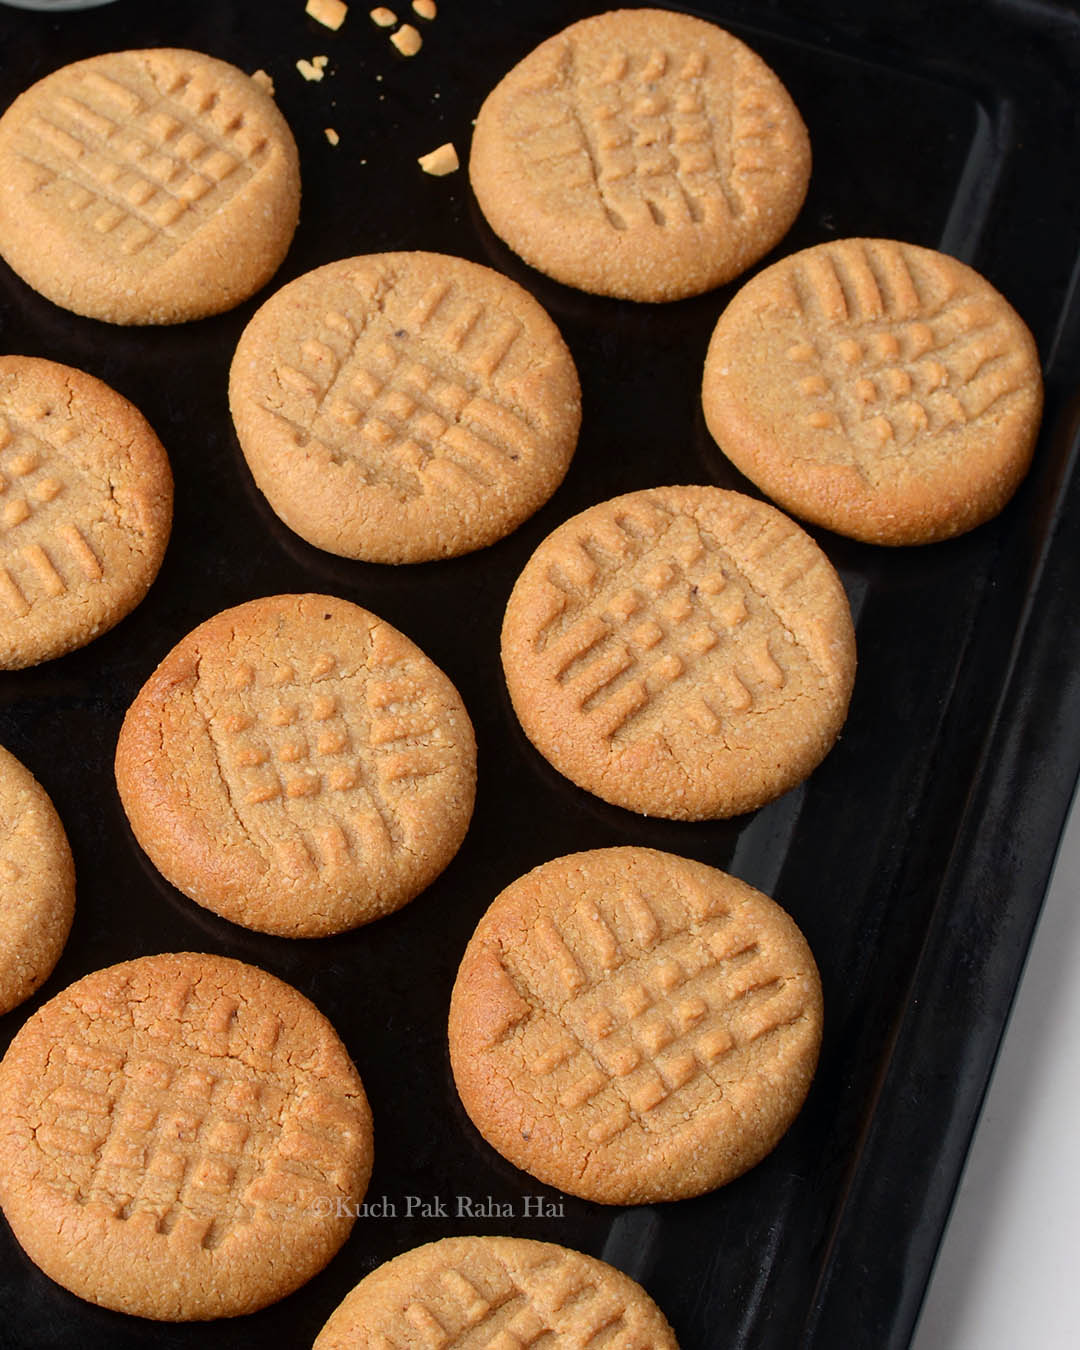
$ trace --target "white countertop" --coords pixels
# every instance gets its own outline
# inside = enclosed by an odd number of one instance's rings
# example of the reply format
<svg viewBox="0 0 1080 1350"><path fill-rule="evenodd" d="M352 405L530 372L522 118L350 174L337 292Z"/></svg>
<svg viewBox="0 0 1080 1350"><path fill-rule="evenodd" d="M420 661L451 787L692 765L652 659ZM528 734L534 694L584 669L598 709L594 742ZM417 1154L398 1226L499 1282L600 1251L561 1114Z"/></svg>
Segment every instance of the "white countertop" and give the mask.
<svg viewBox="0 0 1080 1350"><path fill-rule="evenodd" d="M1075 1350L1080 1344L1080 1155L1076 1146L1080 1113L1080 855L1080 797L1074 804L1053 878L911 1350Z"/></svg>

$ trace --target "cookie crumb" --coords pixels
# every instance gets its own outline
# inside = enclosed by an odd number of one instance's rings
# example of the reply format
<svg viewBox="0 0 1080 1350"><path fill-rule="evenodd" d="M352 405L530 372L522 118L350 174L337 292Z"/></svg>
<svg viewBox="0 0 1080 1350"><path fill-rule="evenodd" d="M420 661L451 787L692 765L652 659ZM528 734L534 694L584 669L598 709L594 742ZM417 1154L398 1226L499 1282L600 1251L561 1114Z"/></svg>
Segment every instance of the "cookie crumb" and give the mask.
<svg viewBox="0 0 1080 1350"><path fill-rule="evenodd" d="M459 158L452 141L440 146L431 152L418 158L418 162L423 172L435 176L444 176L455 171L459 168Z"/></svg>
<svg viewBox="0 0 1080 1350"><path fill-rule="evenodd" d="M381 27L392 27L397 21L397 16L393 11L383 5L370 10L370 17L374 23Z"/></svg>
<svg viewBox="0 0 1080 1350"><path fill-rule="evenodd" d="M324 55L317 55L312 58L312 63L314 67L321 71L325 71L329 60L328 56Z"/></svg>
<svg viewBox="0 0 1080 1350"><path fill-rule="evenodd" d="M306 81L321 81L324 76L324 72L323 65L317 64L317 57L315 63L302 58L296 62L296 68Z"/></svg>
<svg viewBox="0 0 1080 1350"><path fill-rule="evenodd" d="M437 6L434 0L412 0L412 7L415 13L420 17L426 20L430 21L435 19L437 14Z"/></svg>
<svg viewBox="0 0 1080 1350"><path fill-rule="evenodd" d="M324 128L324 134L328 142L333 146L337 146L340 141L340 137L336 130L331 127Z"/></svg>
<svg viewBox="0 0 1080 1350"><path fill-rule="evenodd" d="M416 28L409 24L403 24L390 38L391 42L403 56L410 57L416 54L422 46L422 37Z"/></svg>
<svg viewBox="0 0 1080 1350"><path fill-rule="evenodd" d="M271 97L274 97L275 89L273 80L269 73L260 68L253 72L250 78L252 82L265 92Z"/></svg>
<svg viewBox="0 0 1080 1350"><path fill-rule="evenodd" d="M341 27L347 15L348 5L342 0L307 0L305 11L308 15L323 25L335 31Z"/></svg>

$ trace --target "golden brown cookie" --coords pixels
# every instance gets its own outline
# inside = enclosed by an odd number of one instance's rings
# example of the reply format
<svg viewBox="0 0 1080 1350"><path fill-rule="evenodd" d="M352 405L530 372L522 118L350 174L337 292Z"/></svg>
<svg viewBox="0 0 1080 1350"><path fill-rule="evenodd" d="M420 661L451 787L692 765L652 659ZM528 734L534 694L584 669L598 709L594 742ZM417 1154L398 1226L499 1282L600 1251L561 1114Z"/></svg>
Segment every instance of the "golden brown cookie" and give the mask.
<svg viewBox="0 0 1080 1350"><path fill-rule="evenodd" d="M816 246L785 258L757 275L739 291L716 325L705 365L702 400L709 429L728 458L767 494L797 516L866 542L893 545L929 543L965 532L996 514L1011 497L1030 464L1043 404L1039 356L1029 330L1004 298L979 274L950 256L891 240L847 239Z"/></svg>
<svg viewBox="0 0 1080 1350"><path fill-rule="evenodd" d="M605 1262L559 1245L513 1237L470 1236L446 1238L406 1252L368 1274L337 1308L316 1339L313 1350L372 1350L390 1346L403 1350L431 1350L431 1346L515 1350L535 1344L554 1350L582 1350L592 1346L618 1350L677 1350L675 1338L661 1311L637 1283Z"/></svg>
<svg viewBox="0 0 1080 1350"><path fill-rule="evenodd" d="M288 127L270 96L241 70L201 53L170 48L102 54L54 71L24 92L0 118L0 254L26 282L55 303L81 314L120 324L163 324L193 319L232 308L269 280L286 254L298 219L300 190L297 150Z"/></svg>
<svg viewBox="0 0 1080 1350"><path fill-rule="evenodd" d="M575 854L543 864L505 888L486 912L466 950L452 996L449 1026L451 1063L463 1105L481 1134L503 1157L542 1181L599 1203L634 1204L687 1198L723 1185L760 1161L777 1143L803 1104L817 1062L822 1030L821 987L813 957L795 923L772 900L735 878L697 862L644 848L620 847Z"/></svg>
<svg viewBox="0 0 1080 1350"><path fill-rule="evenodd" d="M19 1031L0 1066L0 1203L15 1235L34 1263L65 1288L105 1307L160 1320L196 1320L245 1314L284 1296L318 1272L345 1242L372 1166L371 1118L361 1081L340 1039L320 1012L294 988L254 967L216 955L164 954L131 961L85 976L46 1004Z"/></svg>
<svg viewBox="0 0 1080 1350"><path fill-rule="evenodd" d="M30 666L81 646L122 620L144 597L161 564L171 527L173 487L167 455L151 428L134 406L96 378L75 369L37 358L5 356L0 357L0 670Z"/></svg>
<svg viewBox="0 0 1080 1350"><path fill-rule="evenodd" d="M801 208L810 177L810 142L798 112L778 78L753 51L721 28L681 13L646 9L616 11L581 20L542 44L511 70L485 101L476 120L469 174L479 204L492 229L529 264L565 283L590 292L642 301L665 301L703 292L739 274L784 236Z"/></svg>
<svg viewBox="0 0 1080 1350"><path fill-rule="evenodd" d="M65 832L49 797L30 772L8 751L0 747L0 1015L10 1010L30 996L51 973L65 945L74 918L75 878L73 861Z"/></svg>
<svg viewBox="0 0 1080 1350"><path fill-rule="evenodd" d="M416 252L373 255L334 262L297 279L269 298L241 337L231 369L230 402L239 440L257 484L283 522L312 544L339 555L379 562L414 562L458 555L501 539L542 505L562 481L575 448L580 421L580 392L574 363L553 322L529 294L506 277L479 265L444 255Z"/></svg>
<svg viewBox="0 0 1080 1350"><path fill-rule="evenodd" d="M568 779L608 801L645 814L681 819L723 818L754 809L797 784L814 769L834 743L846 716L855 670L854 630L844 589L824 554L798 526L767 504L716 487L649 488L601 503L566 521L542 542L517 580L507 607L502 632L503 665L514 708L532 744Z"/></svg>
<svg viewBox="0 0 1080 1350"><path fill-rule="evenodd" d="M286 936L320 936L358 926L401 907L434 880L456 853L468 827L475 793L475 743L470 719L452 682L406 637L375 615L346 601L322 595L283 595L252 601L214 616L187 635L158 666L126 714L116 753L116 782L135 837L166 878L198 903L243 926Z"/></svg>

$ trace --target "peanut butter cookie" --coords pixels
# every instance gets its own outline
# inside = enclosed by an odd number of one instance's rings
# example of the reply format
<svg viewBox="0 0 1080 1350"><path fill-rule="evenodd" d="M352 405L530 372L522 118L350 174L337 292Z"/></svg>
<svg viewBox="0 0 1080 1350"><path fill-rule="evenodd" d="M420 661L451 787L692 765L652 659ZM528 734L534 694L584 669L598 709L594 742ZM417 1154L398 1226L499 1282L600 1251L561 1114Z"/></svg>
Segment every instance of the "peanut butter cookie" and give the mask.
<svg viewBox="0 0 1080 1350"><path fill-rule="evenodd" d="M371 1119L362 1084L339 1037L318 1010L296 990L256 968L220 956L164 953L90 973L47 1003L20 1029L0 1066L0 1203L18 1241L45 1273L78 1296L119 1311L162 1320L210 1319L250 1312L286 1295L321 1269L345 1241L373 1165Z"/></svg>
<svg viewBox="0 0 1080 1350"><path fill-rule="evenodd" d="M509 1161L548 1184L604 1204L637 1204L695 1196L724 1184L759 1162L777 1143L802 1106L817 1063L822 1029L821 988L813 957L795 923L770 899L738 880L703 864L648 849L621 847L576 854L547 862L510 885L492 903L467 947L453 992L448 1032L453 1073L465 1108L484 1138Z"/></svg>
<svg viewBox="0 0 1080 1350"><path fill-rule="evenodd" d="M709 429L728 458L766 493L794 515L866 542L890 545L923 544L948 538L973 528L1002 510L1029 468L1041 417L1042 379L1035 341L1017 313L983 277L957 260L931 250L889 240L849 239L822 244L786 258L757 275L739 291L716 325L705 365L702 400Z"/></svg>
<svg viewBox="0 0 1080 1350"><path fill-rule="evenodd" d="M801 117L778 78L754 52L718 26L678 12L645 9L616 11L584 19L545 42L514 67L486 99L476 120L469 174L479 204L492 229L527 262L564 283L591 292L640 301L665 301L706 291L741 273L785 235L802 206L810 175L810 144Z"/></svg>
<svg viewBox="0 0 1080 1350"><path fill-rule="evenodd" d="M351 928L398 909L428 885L453 858L468 828L475 792L475 740L467 713L451 681L404 635L366 610L330 596L298 595L254 600L211 618L181 640L148 680L126 715L115 756L118 789L136 838L164 876L198 903L246 927L287 936L318 936Z"/></svg>
<svg viewBox="0 0 1080 1350"><path fill-rule="evenodd" d="M507 605L502 634L503 663L513 707L533 745L567 778L605 800L646 814L682 819L724 818L757 808L806 778L830 749L845 719L854 678L855 652L851 615L841 582L822 552L798 526L766 503L711 486L650 488L599 504L566 521L542 542L519 577Z"/></svg>
<svg viewBox="0 0 1080 1350"><path fill-rule="evenodd" d="M386 563L415 562L463 554L501 539L541 506L562 482L574 451L580 422L580 391L574 363L554 324L529 293L497 272L457 258L418 252L371 255L326 265L292 282L264 304L243 333L232 364L229 401L241 446L258 486L281 519L308 542L339 555Z"/></svg>
<svg viewBox="0 0 1080 1350"><path fill-rule="evenodd" d="M77 313L119 324L166 324L203 317L235 306L267 282L284 258L298 220L300 191L298 159L293 136L271 97L241 70L201 53L171 48L102 54L56 70L23 92L0 118L0 254L26 282L53 302Z"/></svg>

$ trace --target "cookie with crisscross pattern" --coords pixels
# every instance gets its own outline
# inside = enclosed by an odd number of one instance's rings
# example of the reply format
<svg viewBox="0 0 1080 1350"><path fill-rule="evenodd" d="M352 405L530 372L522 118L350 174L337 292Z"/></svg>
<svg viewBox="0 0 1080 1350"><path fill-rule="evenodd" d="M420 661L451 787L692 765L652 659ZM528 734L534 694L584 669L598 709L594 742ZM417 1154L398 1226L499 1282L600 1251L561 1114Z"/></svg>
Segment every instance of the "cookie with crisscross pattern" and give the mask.
<svg viewBox="0 0 1080 1350"><path fill-rule="evenodd" d="M49 1276L83 1298L132 1314L165 1320L207 1319L247 1313L290 1292L324 1266L347 1236L372 1168L371 1116L361 1081L341 1041L323 1015L295 989L259 969L220 956L185 953L144 957L86 975L40 1009L17 1034L0 1065L0 1204L20 1244Z"/></svg>
<svg viewBox="0 0 1080 1350"><path fill-rule="evenodd" d="M708 427L726 455L771 498L802 518L867 542L894 545L934 542L971 529L996 514L1011 497L1030 465L1043 404L1039 355L1029 330L1005 299L978 272L945 254L889 239L846 239L823 244L785 258L746 283L722 314L712 337L704 371L703 400Z"/></svg>
<svg viewBox="0 0 1080 1350"><path fill-rule="evenodd" d="M542 542L518 578L507 606L502 633L503 664L513 706L527 735L546 758L570 780L610 802L651 815L688 819L725 817L754 809L806 778L830 749L846 716L856 666L853 627L843 586L823 553L794 522L766 503L712 486L650 488L601 503L568 520Z"/></svg>
<svg viewBox="0 0 1080 1350"><path fill-rule="evenodd" d="M406 1252L371 1272L339 1305L316 1340L314 1350L436 1350L521 1350L532 1345L570 1350L676 1350L676 1341L663 1315L641 1287L617 1269L590 1256L553 1244L513 1237L472 1236L447 1238Z"/></svg>
<svg viewBox="0 0 1080 1350"><path fill-rule="evenodd" d="M604 1203L646 1203L696 1195L725 1183L752 1166L773 1148L799 1111L816 1065L822 1025L821 989L814 961L797 926L774 902L739 880L697 862L643 848L621 847L571 855L543 864L502 891L483 917L464 955L452 997L449 1032L453 1072L466 1110L487 1141L515 1165L562 1190Z"/></svg>
<svg viewBox="0 0 1080 1350"><path fill-rule="evenodd" d="M574 452L580 421L580 395L575 365L552 320L523 288L488 268L454 257L421 251L361 256L326 265L291 282L262 306L240 339L230 371L230 404L240 443L259 488L284 522L312 544L338 554L378 562L413 562L458 555L487 545L507 534L542 505L560 484Z"/></svg>
<svg viewBox="0 0 1080 1350"><path fill-rule="evenodd" d="M244 926L288 936L315 936L349 929L397 909L423 890L451 861L467 831L475 792L475 740L467 713L453 684L407 637L368 611L332 596L302 595L257 599L210 618L182 639L151 676L128 711L117 746L116 771L121 798L137 839L164 876L198 903Z"/></svg>
<svg viewBox="0 0 1080 1350"><path fill-rule="evenodd" d="M216 313L236 305L266 282L281 263L297 224L300 192L298 158L291 132L270 96L239 69L209 56L176 48L107 53L58 69L26 90L0 118L0 254L25 281L55 303L81 314L122 324L174 323Z"/></svg>
<svg viewBox="0 0 1080 1350"><path fill-rule="evenodd" d="M493 230L526 261L559 280L583 290L635 300L662 301L699 293L739 274L783 237L800 209L809 181L810 151L806 128L780 80L754 52L723 29L685 14L647 9L617 11L584 19L543 43L514 67L486 99L476 121L469 175L480 206Z"/></svg>

